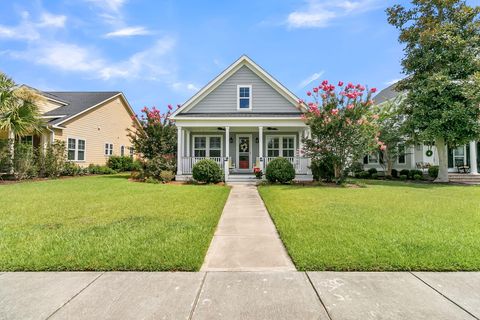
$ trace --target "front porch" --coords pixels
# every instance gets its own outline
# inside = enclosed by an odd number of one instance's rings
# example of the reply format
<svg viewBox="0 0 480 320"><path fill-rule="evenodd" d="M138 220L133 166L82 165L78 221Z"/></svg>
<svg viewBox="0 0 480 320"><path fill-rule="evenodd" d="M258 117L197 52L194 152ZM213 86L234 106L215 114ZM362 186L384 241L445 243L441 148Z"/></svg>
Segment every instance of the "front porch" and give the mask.
<svg viewBox="0 0 480 320"><path fill-rule="evenodd" d="M193 166L199 161L207 158L215 161L220 167L224 173L226 181L234 180L241 176L248 176L253 177L254 168L258 168L264 172L269 162L278 157L284 157L292 163L296 173L296 180L311 180L310 159L302 156L300 151L303 147L302 140L308 133L305 127L234 127L228 126L224 127L178 127L178 139L177 143L179 147L178 158L177 180L186 180L191 178Z"/></svg>

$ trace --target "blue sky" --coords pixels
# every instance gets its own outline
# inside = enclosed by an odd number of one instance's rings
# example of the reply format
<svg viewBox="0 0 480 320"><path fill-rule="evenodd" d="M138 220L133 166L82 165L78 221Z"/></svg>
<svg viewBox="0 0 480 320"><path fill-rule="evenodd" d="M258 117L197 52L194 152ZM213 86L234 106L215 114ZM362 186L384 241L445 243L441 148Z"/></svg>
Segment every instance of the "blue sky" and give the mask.
<svg viewBox="0 0 480 320"><path fill-rule="evenodd" d="M123 91L136 111L145 106L157 106L164 110L167 104L181 104L242 54L247 54L296 94L303 97L306 90L323 79L358 82L381 89L401 76L400 60L402 56L402 48L397 41L398 32L386 22L385 8L395 3L407 3L406 1L374 0L319 0L297 1L288 0L228 1L96 0L27 0L3 2L0 14L0 69L19 82L44 90L71 91Z"/></svg>

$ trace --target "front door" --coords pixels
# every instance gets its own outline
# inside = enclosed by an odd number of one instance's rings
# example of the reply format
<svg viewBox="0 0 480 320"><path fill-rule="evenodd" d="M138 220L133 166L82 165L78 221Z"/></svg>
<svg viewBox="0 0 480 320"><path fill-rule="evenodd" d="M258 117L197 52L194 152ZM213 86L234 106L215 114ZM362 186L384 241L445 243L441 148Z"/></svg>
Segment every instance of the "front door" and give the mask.
<svg viewBox="0 0 480 320"><path fill-rule="evenodd" d="M238 135L237 138L237 163L238 169L251 169L251 135Z"/></svg>

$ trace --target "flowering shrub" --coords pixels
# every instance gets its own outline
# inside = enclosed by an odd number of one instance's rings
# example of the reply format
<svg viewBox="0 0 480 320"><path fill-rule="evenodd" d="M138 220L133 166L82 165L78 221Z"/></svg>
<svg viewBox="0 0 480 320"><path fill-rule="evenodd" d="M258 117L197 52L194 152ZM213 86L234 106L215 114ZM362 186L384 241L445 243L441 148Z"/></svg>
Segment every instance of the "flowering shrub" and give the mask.
<svg viewBox="0 0 480 320"><path fill-rule="evenodd" d="M254 170L253 169L255 175L257 179L261 179L263 175L263 173L261 169L257 167L255 167Z"/></svg>
<svg viewBox="0 0 480 320"><path fill-rule="evenodd" d="M306 107L303 117L311 132L311 137L304 140L304 153L314 161L320 161L328 158L332 161L335 178L337 182L345 180L345 169L350 167L352 163L357 161L370 151L384 147L383 143L379 141L377 132L374 122L376 117L370 110L373 103L371 96L376 92L375 88L368 90L362 85L346 84L339 82L337 87L326 80L319 86L306 93L311 101L299 100L299 108Z"/></svg>
<svg viewBox="0 0 480 320"><path fill-rule="evenodd" d="M152 159L157 156L168 155L175 155L176 153L177 131L173 121L170 118L172 107L170 104L168 107L169 111L165 113L162 113L154 107L150 109L146 107L142 108L140 116L132 116L133 124L133 128L129 130L128 135L136 152L146 159ZM140 124L141 128L138 127L137 120Z"/></svg>

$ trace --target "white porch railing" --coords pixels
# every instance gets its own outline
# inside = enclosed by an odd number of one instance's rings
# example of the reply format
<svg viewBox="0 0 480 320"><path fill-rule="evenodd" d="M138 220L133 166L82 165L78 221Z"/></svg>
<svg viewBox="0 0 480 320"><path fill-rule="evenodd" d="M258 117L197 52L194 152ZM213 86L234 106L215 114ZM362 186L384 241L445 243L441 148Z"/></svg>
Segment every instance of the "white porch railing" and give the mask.
<svg viewBox="0 0 480 320"><path fill-rule="evenodd" d="M224 169L225 163L225 158L223 157L208 157L210 158L204 157L182 157L182 174L191 174L193 166L199 161L205 159L210 159L214 161L219 165L223 172Z"/></svg>
<svg viewBox="0 0 480 320"><path fill-rule="evenodd" d="M296 174L310 174L310 170L309 168L311 161L310 163L310 158L302 157L285 157L293 165ZM264 168L266 168L269 162L276 158L277 157L265 157L264 160Z"/></svg>

